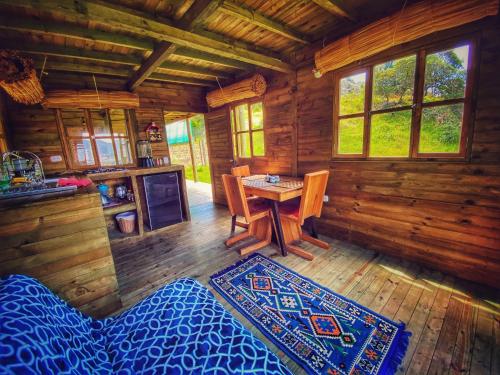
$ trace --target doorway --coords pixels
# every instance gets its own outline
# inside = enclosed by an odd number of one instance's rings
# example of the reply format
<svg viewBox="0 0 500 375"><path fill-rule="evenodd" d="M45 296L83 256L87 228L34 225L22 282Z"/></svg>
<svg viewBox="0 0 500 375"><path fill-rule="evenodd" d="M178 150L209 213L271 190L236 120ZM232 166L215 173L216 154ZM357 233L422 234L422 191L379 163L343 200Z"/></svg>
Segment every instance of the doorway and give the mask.
<svg viewBox="0 0 500 375"><path fill-rule="evenodd" d="M172 164L180 164L184 166L190 207L198 206L212 203L212 189L209 159L205 126L204 115L202 114L171 112L164 112L167 140Z"/></svg>

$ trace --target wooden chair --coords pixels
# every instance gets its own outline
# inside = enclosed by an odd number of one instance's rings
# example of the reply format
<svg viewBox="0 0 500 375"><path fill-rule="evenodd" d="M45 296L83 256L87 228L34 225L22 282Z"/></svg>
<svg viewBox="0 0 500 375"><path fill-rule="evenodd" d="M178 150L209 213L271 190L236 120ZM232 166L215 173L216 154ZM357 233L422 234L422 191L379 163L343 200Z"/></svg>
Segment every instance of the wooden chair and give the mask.
<svg viewBox="0 0 500 375"><path fill-rule="evenodd" d="M272 237L272 214L270 209L265 201L258 199L247 200L245 194L243 185L240 177L224 174L222 178L230 213L233 217L238 216L243 216L248 224L248 229L243 232L231 237L224 242L229 247L233 245L237 242L252 236L258 239L258 242L246 247L240 249L240 255L246 255L270 244Z"/></svg>
<svg viewBox="0 0 500 375"><path fill-rule="evenodd" d="M323 204L323 199L326 189L329 173L328 171L320 171L312 173L306 174L304 180L303 193L300 200L300 204L284 204L280 206L280 216L282 224L285 241L288 251L309 260L315 258L312 254L291 243L300 240L304 240L324 249L329 249L329 244L316 238L310 236L302 231L302 226L306 218L313 217L320 217Z"/></svg>
<svg viewBox="0 0 500 375"><path fill-rule="evenodd" d="M247 165L243 165L241 166L233 167L231 170L231 174L234 176L247 177L251 175L249 166Z"/></svg>
<svg viewBox="0 0 500 375"><path fill-rule="evenodd" d="M231 168L231 174L234 176L247 177L251 175L249 166L247 165L242 165L244 166L239 166ZM248 224L238 221L236 216L232 216L231 229L231 234L232 236L235 232L236 226L242 227L243 228L248 229ZM253 197L251 196L247 196L247 199L253 199Z"/></svg>

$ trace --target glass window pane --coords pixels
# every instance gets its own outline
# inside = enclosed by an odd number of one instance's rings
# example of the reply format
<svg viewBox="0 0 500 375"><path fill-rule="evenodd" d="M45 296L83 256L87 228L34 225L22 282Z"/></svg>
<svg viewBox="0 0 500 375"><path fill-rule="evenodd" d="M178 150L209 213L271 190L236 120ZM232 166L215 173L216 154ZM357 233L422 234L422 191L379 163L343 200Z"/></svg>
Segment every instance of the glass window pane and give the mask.
<svg viewBox="0 0 500 375"><path fill-rule="evenodd" d="M241 133L237 135L239 150L239 157L247 158L251 157L250 138L250 137L249 133Z"/></svg>
<svg viewBox="0 0 500 375"><path fill-rule="evenodd" d="M90 110L91 121L95 137L96 136L107 136L111 135L110 127L107 112L106 110Z"/></svg>
<svg viewBox="0 0 500 375"><path fill-rule="evenodd" d="M252 133L253 151L253 155L256 156L263 156L265 155L265 151L264 132L262 131L256 131Z"/></svg>
<svg viewBox="0 0 500 375"><path fill-rule="evenodd" d="M470 46L467 45L456 48L431 54L426 57L425 77L424 88L424 101L427 102L458 98L463 98L465 95L465 91L467 75L469 48Z"/></svg>
<svg viewBox="0 0 500 375"><path fill-rule="evenodd" d="M420 132L419 149L419 153L458 153L460 150L460 140L464 106L463 102L458 104L432 107L423 109L422 114L422 119Z"/></svg>
<svg viewBox="0 0 500 375"><path fill-rule="evenodd" d="M236 126L237 131L244 131L249 130L249 121L248 106L245 104L234 107L235 112Z"/></svg>
<svg viewBox="0 0 500 375"><path fill-rule="evenodd" d="M65 109L60 111L63 124L65 128L68 137L88 137L89 135L85 113L83 110L76 109L76 110Z"/></svg>
<svg viewBox="0 0 500 375"><path fill-rule="evenodd" d="M119 136L126 137L128 132L127 133L127 128L126 115L125 110L119 109L110 109L109 112L109 116L111 120L112 130L113 128L113 133L115 136Z"/></svg>
<svg viewBox="0 0 500 375"><path fill-rule="evenodd" d="M396 112L372 115L371 120L370 142L369 153L369 157L409 157L412 114L412 110L405 110Z"/></svg>
<svg viewBox="0 0 500 375"><path fill-rule="evenodd" d="M413 55L384 63L375 66L373 72L373 88L372 109L375 110L398 107L413 104L414 85L416 64L416 55Z"/></svg>
<svg viewBox="0 0 500 375"><path fill-rule="evenodd" d="M70 139L70 145L72 149L74 160L78 166L90 166L95 165L95 163L91 144L89 139L84 138L84 139Z"/></svg>
<svg viewBox="0 0 500 375"><path fill-rule="evenodd" d="M105 138L101 139L95 139L99 158L100 162L102 166L111 166L116 165L116 163L113 146L112 138Z"/></svg>
<svg viewBox="0 0 500 375"><path fill-rule="evenodd" d="M125 138L115 138L115 144L118 160L118 164L123 165L132 163L132 159L129 140Z"/></svg>
<svg viewBox="0 0 500 375"><path fill-rule="evenodd" d="M250 106L251 107L252 125L252 129L263 129L264 124L263 121L263 106L262 102L258 102L260 103L255 103Z"/></svg>
<svg viewBox="0 0 500 375"><path fill-rule="evenodd" d="M364 118L362 117L357 118L343 119L339 121L338 132L339 130L338 139L338 154L363 154L363 148Z"/></svg>
<svg viewBox="0 0 500 375"><path fill-rule="evenodd" d="M232 138L233 146L233 155L236 159L238 157L237 146L237 141L236 134L233 134Z"/></svg>
<svg viewBox="0 0 500 375"><path fill-rule="evenodd" d="M340 81L340 106L339 115L345 115L364 112L365 102L365 90L366 72L343 78Z"/></svg>

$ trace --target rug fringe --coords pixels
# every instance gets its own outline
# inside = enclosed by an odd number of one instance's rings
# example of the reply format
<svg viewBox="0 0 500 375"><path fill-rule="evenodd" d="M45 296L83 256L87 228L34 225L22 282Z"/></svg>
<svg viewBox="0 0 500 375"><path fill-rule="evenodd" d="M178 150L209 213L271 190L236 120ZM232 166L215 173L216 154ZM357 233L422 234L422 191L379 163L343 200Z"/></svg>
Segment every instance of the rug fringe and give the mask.
<svg viewBox="0 0 500 375"><path fill-rule="evenodd" d="M211 275L210 278L212 280L220 276L225 273L238 267L250 259L259 256L266 258L257 252L255 252L231 265L231 266L225 268L216 273Z"/></svg>
<svg viewBox="0 0 500 375"><path fill-rule="evenodd" d="M399 327L400 331L399 335L397 337L397 343L393 347L393 353L387 357L385 362L380 369L379 374L385 374L389 375L396 374L400 365L402 364L404 358L409 345L410 337L413 334L409 331L405 331L405 324L402 322Z"/></svg>

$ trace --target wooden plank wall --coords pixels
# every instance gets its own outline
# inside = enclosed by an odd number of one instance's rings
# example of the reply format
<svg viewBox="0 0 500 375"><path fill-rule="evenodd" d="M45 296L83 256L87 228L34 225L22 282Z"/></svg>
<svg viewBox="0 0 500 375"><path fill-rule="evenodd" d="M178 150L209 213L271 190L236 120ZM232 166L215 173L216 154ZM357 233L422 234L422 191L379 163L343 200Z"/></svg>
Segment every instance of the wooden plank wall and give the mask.
<svg viewBox="0 0 500 375"><path fill-rule="evenodd" d="M331 201L325 205L320 223L322 232L330 236L345 239L378 251L406 258L463 278L499 287L500 279L500 114L499 106L500 78L498 71L500 56L500 27L492 21L481 26L480 71L471 158L470 162L380 161L331 161L332 131L333 82L330 73L317 80L311 73L311 66L302 67L297 74L298 172L302 174L319 169L329 169L331 174L327 191Z"/></svg>
<svg viewBox="0 0 500 375"><path fill-rule="evenodd" d="M95 188L89 193L81 192L72 197L65 197L8 208L0 208L0 276L15 273L24 274L37 278L62 298L82 311L96 317L102 317L121 308L121 303L112 255L99 194Z"/></svg>
<svg viewBox="0 0 500 375"><path fill-rule="evenodd" d="M145 82L137 91L140 98L140 108L132 111L133 126L136 130L135 139L146 139L145 128L153 120L160 128L163 133L165 142L153 144L153 157L169 156L164 127L163 110L206 113L205 94L204 89L199 87L155 82ZM64 162L52 162L49 157L57 155L63 156L62 147L57 129L54 110L45 110L38 105L34 106L19 105L8 99L8 115L7 124L9 128L12 148L32 151L41 156L44 168L48 174L63 171L66 167ZM45 90L58 89L95 89L92 75L59 73L51 72L48 76L43 78L42 83ZM126 81L120 78L96 77L97 88L101 90L124 90Z"/></svg>

